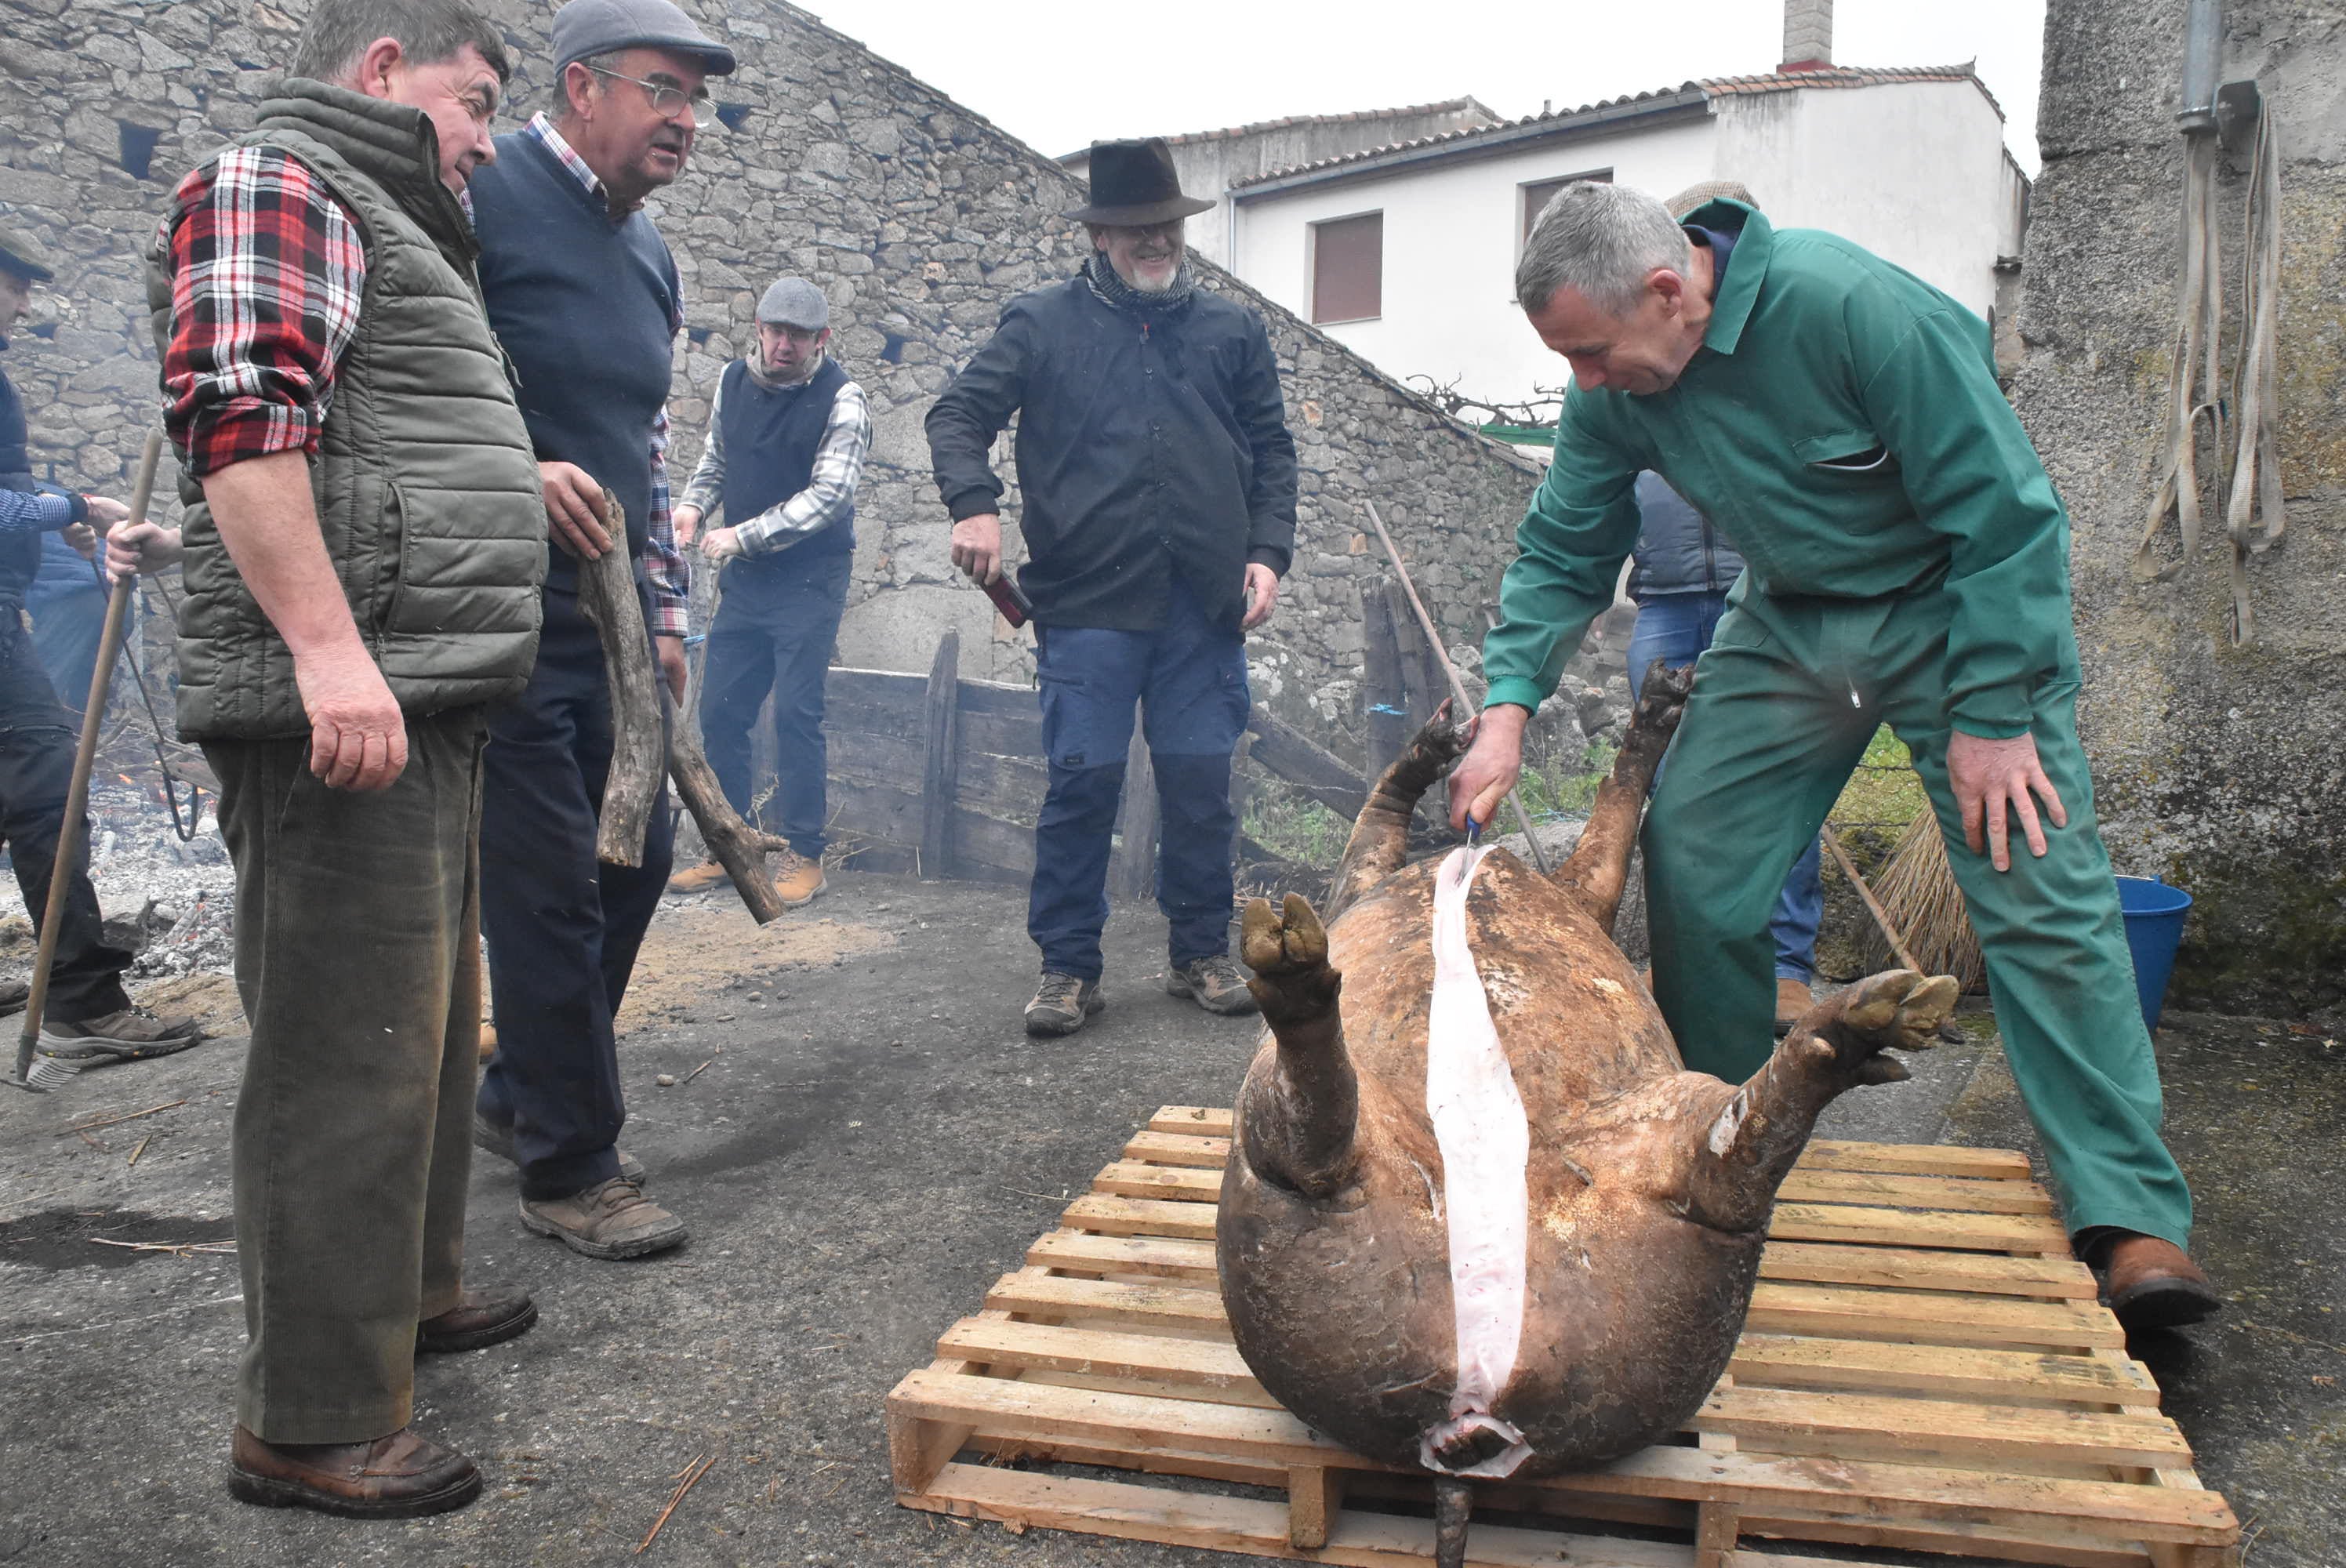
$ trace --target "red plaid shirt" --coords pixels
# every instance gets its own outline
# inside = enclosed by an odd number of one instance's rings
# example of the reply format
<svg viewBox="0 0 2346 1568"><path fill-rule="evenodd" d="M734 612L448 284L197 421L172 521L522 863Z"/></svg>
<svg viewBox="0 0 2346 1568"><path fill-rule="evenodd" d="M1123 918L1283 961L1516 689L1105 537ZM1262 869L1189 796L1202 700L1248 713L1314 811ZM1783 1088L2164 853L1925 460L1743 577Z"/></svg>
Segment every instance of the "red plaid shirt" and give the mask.
<svg viewBox="0 0 2346 1568"><path fill-rule="evenodd" d="M171 332L163 364L167 433L199 479L240 461L283 451L316 452L339 361L357 327L366 268L363 246L354 217L306 167L275 148L237 148L182 179L159 239L172 286Z"/></svg>

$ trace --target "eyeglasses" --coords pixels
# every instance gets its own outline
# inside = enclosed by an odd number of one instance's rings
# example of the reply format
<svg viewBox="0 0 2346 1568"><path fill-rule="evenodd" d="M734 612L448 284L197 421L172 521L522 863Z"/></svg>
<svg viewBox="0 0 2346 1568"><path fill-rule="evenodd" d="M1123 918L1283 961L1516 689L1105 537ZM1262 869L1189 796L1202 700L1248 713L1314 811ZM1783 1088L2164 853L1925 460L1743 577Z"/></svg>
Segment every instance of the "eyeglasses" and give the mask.
<svg viewBox="0 0 2346 1568"><path fill-rule="evenodd" d="M694 112L697 117L709 109L712 103L711 96L705 87L688 93L678 87L630 76L599 67L588 66L597 75L632 83L645 89L654 111L664 118L674 119L688 106Z"/></svg>

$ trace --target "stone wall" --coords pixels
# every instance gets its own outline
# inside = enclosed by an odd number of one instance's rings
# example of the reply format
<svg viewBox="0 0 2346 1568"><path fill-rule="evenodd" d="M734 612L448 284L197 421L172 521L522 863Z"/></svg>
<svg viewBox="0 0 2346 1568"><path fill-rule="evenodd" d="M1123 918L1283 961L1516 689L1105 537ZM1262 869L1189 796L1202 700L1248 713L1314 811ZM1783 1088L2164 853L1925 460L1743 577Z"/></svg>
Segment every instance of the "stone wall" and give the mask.
<svg viewBox="0 0 2346 1568"><path fill-rule="evenodd" d="M2220 80L2257 79L2284 150L2280 459L2290 513L2287 542L2250 565L2259 636L2252 647L2230 643L2222 528L2171 583L2137 583L2129 570L2148 499L2179 281L2182 138L2177 128L2184 0L2061 0L2048 16L2040 132L2045 165L2034 193L2020 323L2026 356L2015 386L2022 411L2076 518L2074 572L2086 681L2082 718L2106 836L2120 872L2164 876L2197 900L2174 985L2177 1001L2292 1014L2339 1008L2346 995L2346 784L2338 752L2346 727L2346 301L2337 282L2346 266L2346 33L2329 0L2233 0ZM2225 358L2236 346L2244 171L2232 166L2221 180L2229 295Z"/></svg>
<svg viewBox="0 0 2346 1568"><path fill-rule="evenodd" d="M843 664L924 669L943 629L959 627L966 672L1023 679L1032 660L980 595L952 574L921 425L927 406L1016 292L1072 274L1088 246L1081 229L1053 215L1080 201L1080 186L1057 165L811 16L775 0L734 0L724 13L703 1L701 19L740 54L740 72L711 83L719 106L684 178L655 205L686 280L688 327L675 361L676 473L689 470L716 377L748 341L755 297L780 270L812 276L832 300L838 354L871 395L876 435L859 508L860 549L839 656ZM36 460L75 485L120 489L157 402L138 263L178 175L226 134L244 127L298 34L301 1L223 7L185 0L0 0L0 203L59 260L57 283L41 297L46 339L21 338L6 361L33 411ZM1359 730L1360 585L1384 569L1355 504L1376 499L1454 642L1476 643L1536 470L1515 453L1481 438L1233 280L1211 272L1210 284L1247 300L1270 321L1304 469L1296 565L1278 617L1251 644L1260 697L1331 738ZM512 43L518 69L506 119L515 126L547 96L549 0L486 0Z"/></svg>

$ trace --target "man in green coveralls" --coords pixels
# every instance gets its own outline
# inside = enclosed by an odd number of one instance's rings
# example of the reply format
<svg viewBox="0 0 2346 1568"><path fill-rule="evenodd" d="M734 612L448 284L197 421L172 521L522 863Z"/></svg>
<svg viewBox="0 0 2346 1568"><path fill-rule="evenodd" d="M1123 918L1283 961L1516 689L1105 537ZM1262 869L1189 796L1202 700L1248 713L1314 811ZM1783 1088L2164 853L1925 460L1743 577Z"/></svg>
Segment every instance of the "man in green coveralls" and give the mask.
<svg viewBox="0 0 2346 1568"><path fill-rule="evenodd" d="M1478 735L1453 783L1454 820L1489 820L1519 771L1522 729L1614 588L1639 530L1634 480L1651 467L1729 535L1749 564L1707 654L1645 831L1655 994L1690 1068L1740 1081L1767 1059L1773 998L1768 915L1787 871L1820 827L1877 726L1887 721L1912 750L1982 944L2010 1067L2044 1143L2078 1254L2105 1272L2105 1296L2129 1329L2181 1325L2214 1313L2221 1300L2186 1252L2192 1205L2185 1180L2160 1138L2161 1095L2074 718L2080 677L2071 620L2066 511L1996 381L1985 323L1946 295L1838 236L1774 227L1748 205L1715 199L1678 222L1647 194L1585 181L1566 188L1542 215L1517 271L1517 294L1534 329L1574 370L1550 470L1525 517L1484 657L1490 686Z"/></svg>

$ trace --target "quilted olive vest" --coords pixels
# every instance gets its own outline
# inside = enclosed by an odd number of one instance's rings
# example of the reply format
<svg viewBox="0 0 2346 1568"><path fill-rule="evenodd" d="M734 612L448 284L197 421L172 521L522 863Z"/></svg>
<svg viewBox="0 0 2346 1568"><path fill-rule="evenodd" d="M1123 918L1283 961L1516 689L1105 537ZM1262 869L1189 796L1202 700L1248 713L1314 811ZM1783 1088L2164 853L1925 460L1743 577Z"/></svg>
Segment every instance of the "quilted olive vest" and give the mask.
<svg viewBox="0 0 2346 1568"><path fill-rule="evenodd" d="M323 536L357 626L404 712L423 714L517 695L533 667L540 623L546 535L539 473L500 350L486 323L474 270L474 243L462 208L438 178L435 137L420 111L321 83L291 78L262 107L255 128L229 145L282 150L321 178L354 216L365 246L366 275L357 333L338 364L311 477ZM187 738L269 738L308 734L290 653L234 569L198 484L182 476L185 596L178 630L179 730ZM148 293L158 351L169 341L171 287L161 241L149 258Z"/></svg>

